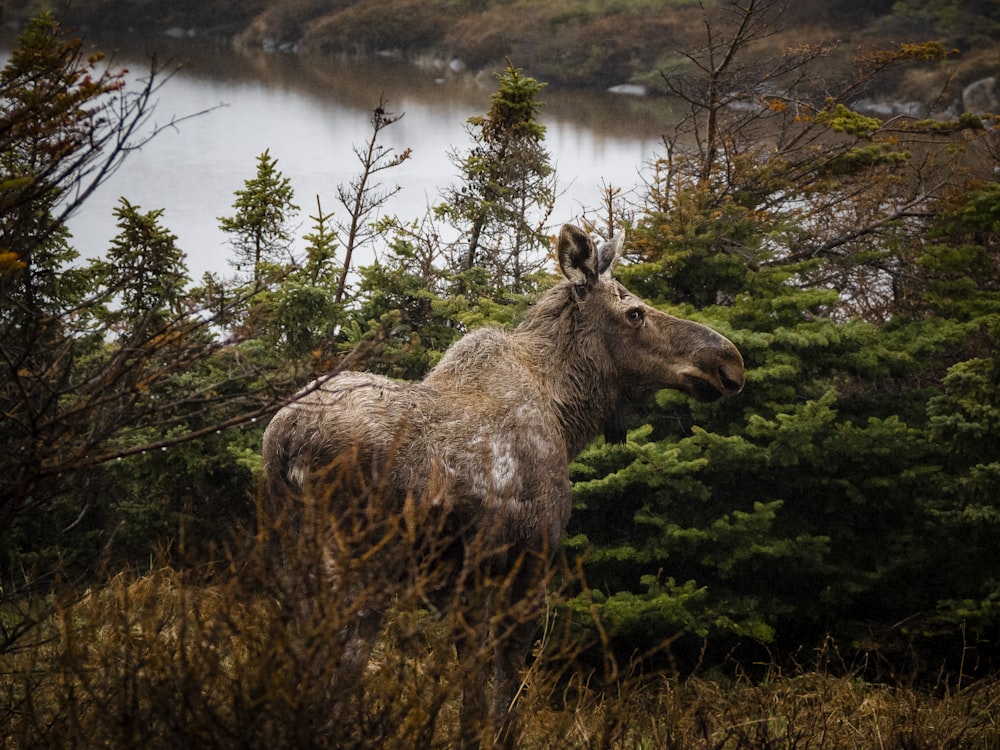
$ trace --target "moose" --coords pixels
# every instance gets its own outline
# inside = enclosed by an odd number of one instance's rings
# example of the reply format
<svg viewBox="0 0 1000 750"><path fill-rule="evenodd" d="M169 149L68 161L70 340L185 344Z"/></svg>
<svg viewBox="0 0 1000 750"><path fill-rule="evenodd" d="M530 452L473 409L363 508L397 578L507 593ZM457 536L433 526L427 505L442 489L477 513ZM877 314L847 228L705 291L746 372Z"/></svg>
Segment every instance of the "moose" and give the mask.
<svg viewBox="0 0 1000 750"><path fill-rule="evenodd" d="M397 510L419 508L438 514L421 529L424 536L450 535L436 564L447 568L443 600L462 608L463 632L455 634L457 652L491 649L484 668L464 677L460 725L462 746L477 746L483 741L509 747L517 741L516 701L526 660L538 623L516 606L542 592L554 550L562 539L572 505L568 463L597 435L624 442L626 410L661 389L673 388L704 402L739 393L744 385L744 362L734 343L706 326L672 316L643 302L611 276L624 244L621 233L598 246L582 229L567 223L557 237L557 260L564 279L544 294L515 329L480 328L460 338L421 382L404 382L369 373L342 371L313 382L274 415L263 437L265 486L274 507L308 504L337 473L355 476L345 487L369 488L367 499ZM382 623L381 605L359 614L343 659L362 669ZM339 508L335 500L326 511L335 516Z"/></svg>

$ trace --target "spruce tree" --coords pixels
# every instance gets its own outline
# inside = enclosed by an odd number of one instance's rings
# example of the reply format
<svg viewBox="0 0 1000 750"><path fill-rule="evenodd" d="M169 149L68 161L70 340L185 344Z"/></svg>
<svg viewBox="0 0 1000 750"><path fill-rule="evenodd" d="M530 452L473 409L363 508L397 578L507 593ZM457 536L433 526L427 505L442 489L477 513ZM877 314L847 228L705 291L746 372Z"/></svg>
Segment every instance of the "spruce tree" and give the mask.
<svg viewBox="0 0 1000 750"><path fill-rule="evenodd" d="M171 315L180 313L188 279L185 254L176 246L177 237L159 223L164 210L157 209L145 213L122 197L115 211L119 233L112 241L104 270L107 275L103 281L115 292L115 304L110 312L113 325L132 335L142 329L148 335L158 334Z"/></svg>
<svg viewBox="0 0 1000 750"><path fill-rule="evenodd" d="M679 80L675 89L692 105L691 130L670 140L649 184L648 209L630 234L631 260L617 271L628 287L675 314L705 322L735 341L747 364L747 386L737 399L704 406L667 390L632 424L624 447L588 449L574 465L576 509L570 520L569 547L584 554L589 586L571 605L585 618L596 612L629 653L684 633L696 637L691 655L724 654L737 642L763 640L780 650L817 646L827 637L896 648L929 620L954 628L948 636L961 643L960 612L976 619L979 638L1000 623L995 602L1000 571L987 549L996 529L995 411L996 251L996 191L980 187L952 167L954 151L965 150L984 176L996 157L968 117L947 125L915 121L902 129L853 111L835 96L816 103L799 87L815 57L785 57L782 72L763 80L739 61L754 4L734 10L733 37L708 13L709 46L695 57L695 70L713 75L712 81ZM873 69L941 59L940 45L906 45L860 58ZM783 137L763 148L753 133L767 119ZM742 97L763 103L760 108L729 108L726 104ZM855 78L843 85L844 99L858 84Z"/></svg>
<svg viewBox="0 0 1000 750"><path fill-rule="evenodd" d="M265 264L289 261L292 239L290 223L300 208L293 203L294 193L290 179L284 176L278 168L276 159L266 149L257 159L256 176L245 181L244 188L235 191L234 216L219 218L220 228L230 236L230 241L236 253L236 260L231 262L240 271L248 271L254 287L259 287L265 278Z"/></svg>
<svg viewBox="0 0 1000 750"><path fill-rule="evenodd" d="M522 291L529 275L544 263L550 241L545 229L556 197L555 175L544 143L545 127L536 119L541 103L537 98L544 86L508 61L508 68L498 76L499 88L492 96L490 109L486 114L470 118L467 124L474 144L467 154L453 157L460 172L461 184L445 193L446 202L439 210L463 232L455 267L461 272L480 267L488 270L493 285L516 292Z"/></svg>

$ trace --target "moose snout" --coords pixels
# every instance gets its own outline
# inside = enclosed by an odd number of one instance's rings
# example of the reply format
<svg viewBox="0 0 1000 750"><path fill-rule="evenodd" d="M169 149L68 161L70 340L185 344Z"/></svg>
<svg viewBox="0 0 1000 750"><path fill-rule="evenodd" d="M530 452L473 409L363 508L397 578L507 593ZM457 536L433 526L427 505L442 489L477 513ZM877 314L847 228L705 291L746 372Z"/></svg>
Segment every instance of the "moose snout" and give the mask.
<svg viewBox="0 0 1000 750"><path fill-rule="evenodd" d="M743 358L736 346L726 338L720 335L721 343L721 349L718 354L719 360L717 371L718 383L721 395L728 396L733 396L741 392L745 384L745 366Z"/></svg>
<svg viewBox="0 0 1000 750"><path fill-rule="evenodd" d="M687 374L689 392L697 399L703 401L713 401L723 397L734 396L742 391L745 384L745 368L742 356L734 344L724 337L714 332L712 345L702 350L701 356L694 360L698 363L694 371Z"/></svg>
<svg viewBox="0 0 1000 750"><path fill-rule="evenodd" d="M720 366L718 370L719 381L722 387L723 394L727 396L733 396L742 391L745 383L744 365L741 357L739 362L733 364L727 363Z"/></svg>
<svg viewBox="0 0 1000 750"><path fill-rule="evenodd" d="M740 393L745 385L745 368L743 358L736 346L727 338L707 327L693 322L686 322L691 336L689 340L693 345L678 370L681 380L677 387L700 401L708 402Z"/></svg>

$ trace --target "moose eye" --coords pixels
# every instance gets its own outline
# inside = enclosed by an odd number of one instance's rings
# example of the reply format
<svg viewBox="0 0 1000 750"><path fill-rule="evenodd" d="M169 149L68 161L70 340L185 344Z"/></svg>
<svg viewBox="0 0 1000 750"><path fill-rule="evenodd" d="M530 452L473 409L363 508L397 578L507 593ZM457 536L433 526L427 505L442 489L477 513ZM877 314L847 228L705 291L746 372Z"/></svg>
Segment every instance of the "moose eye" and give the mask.
<svg viewBox="0 0 1000 750"><path fill-rule="evenodd" d="M644 318L644 311L640 308L632 308L627 313L628 322L637 323L641 322Z"/></svg>

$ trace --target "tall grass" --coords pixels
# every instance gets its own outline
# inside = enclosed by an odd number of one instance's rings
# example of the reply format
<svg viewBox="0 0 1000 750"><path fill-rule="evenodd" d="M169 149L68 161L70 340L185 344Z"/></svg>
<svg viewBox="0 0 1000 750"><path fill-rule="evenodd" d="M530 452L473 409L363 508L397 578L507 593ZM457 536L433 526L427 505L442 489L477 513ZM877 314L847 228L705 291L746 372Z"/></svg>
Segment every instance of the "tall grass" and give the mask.
<svg viewBox="0 0 1000 750"><path fill-rule="evenodd" d="M462 686L484 664L489 642L479 654L460 662L450 644L464 615L430 609L426 592L442 582L414 560L411 575L401 577L385 557L366 558L354 549L348 559L331 560L331 541L309 524L294 531L269 531L238 546L221 564L180 569L165 564L146 574L124 571L84 594L50 596L46 616L0 658L0 748L444 748L456 746ZM970 748L1000 748L1000 683L995 678L941 694L866 683L856 676L801 669L790 675L776 670L765 682L630 672L609 683L579 669L579 633L550 611L524 611L524 617L541 616L544 624L523 688L523 748ZM352 672L351 638L369 605L392 599L391 614L361 672ZM413 531L405 512L383 528L383 551ZM12 609L2 614L8 625L21 615Z"/></svg>

